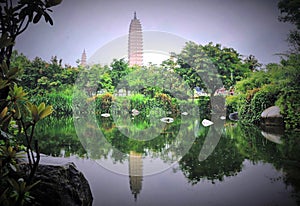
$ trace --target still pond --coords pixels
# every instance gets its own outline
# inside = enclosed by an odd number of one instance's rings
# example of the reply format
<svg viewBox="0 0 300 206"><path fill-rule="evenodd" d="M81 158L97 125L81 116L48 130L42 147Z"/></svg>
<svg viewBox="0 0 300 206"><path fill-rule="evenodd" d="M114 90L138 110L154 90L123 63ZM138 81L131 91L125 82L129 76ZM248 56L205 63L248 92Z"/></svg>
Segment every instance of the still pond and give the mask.
<svg viewBox="0 0 300 206"><path fill-rule="evenodd" d="M86 140L80 139L76 132L73 119L69 117L56 118L52 117L40 123L36 131L36 136L39 140L41 153L53 156L67 158L64 160L74 162L88 180L93 194L93 205L192 205L300 205L300 143L299 132L284 132L275 128L267 128L263 130L255 126L243 126L235 122L225 122L221 125L203 127L199 121L181 122L180 118L171 123L164 123L162 128L157 126L161 131L153 138L142 141L132 138L127 138L128 134L144 135L140 131L144 130L151 124L144 119L132 119L132 124L121 127L122 122L116 126L116 119L99 117L97 129L92 125L81 128L86 135ZM105 140L91 138L96 134L93 130L100 130ZM208 148L206 157L201 157L200 152L204 147ZM210 137L219 136L215 142L206 142ZM182 128L186 128L183 134L180 134ZM145 136L152 134L148 132ZM191 139L188 135L194 136Z"/></svg>

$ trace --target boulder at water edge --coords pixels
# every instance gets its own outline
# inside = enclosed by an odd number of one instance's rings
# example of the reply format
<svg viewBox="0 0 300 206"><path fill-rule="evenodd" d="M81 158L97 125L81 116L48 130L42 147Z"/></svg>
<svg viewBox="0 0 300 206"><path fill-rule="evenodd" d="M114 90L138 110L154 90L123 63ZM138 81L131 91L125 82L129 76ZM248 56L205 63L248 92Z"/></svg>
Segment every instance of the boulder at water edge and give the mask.
<svg viewBox="0 0 300 206"><path fill-rule="evenodd" d="M233 121L238 121L239 120L238 113L239 112L233 112L235 113L230 113L229 115L229 119Z"/></svg>
<svg viewBox="0 0 300 206"><path fill-rule="evenodd" d="M280 113L280 108L277 106L273 106L264 110L261 115L261 123L265 125L282 125L284 124L283 120L283 116Z"/></svg>
<svg viewBox="0 0 300 206"><path fill-rule="evenodd" d="M42 181L31 190L31 194L39 205L48 206L91 206L93 199L91 191L88 182L80 171L76 167L74 163L65 163L60 165L56 164L55 165L47 164L40 164L34 178L33 182L40 180ZM26 170L26 165L23 165L23 170Z"/></svg>

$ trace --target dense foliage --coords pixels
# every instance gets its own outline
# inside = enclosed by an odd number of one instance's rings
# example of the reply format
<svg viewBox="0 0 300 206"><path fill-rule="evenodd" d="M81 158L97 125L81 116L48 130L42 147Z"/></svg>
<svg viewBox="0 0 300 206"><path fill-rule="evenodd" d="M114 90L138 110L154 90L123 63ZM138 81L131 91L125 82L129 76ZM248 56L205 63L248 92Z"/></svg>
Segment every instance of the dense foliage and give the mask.
<svg viewBox="0 0 300 206"><path fill-rule="evenodd" d="M179 67L175 67L175 71L184 79L188 82L191 88L198 87L205 89L208 93L214 94L216 90L221 88L223 85L227 90L234 85L238 81L244 78L250 70L250 68L254 68L253 61L242 61L241 56L237 51L232 48L223 47L219 44L214 45L212 42L206 45L199 45L192 42L188 42L180 54L177 55Z"/></svg>
<svg viewBox="0 0 300 206"><path fill-rule="evenodd" d="M61 61L54 57L48 62L36 57L34 60L29 60L23 55L13 51L12 60L12 65L19 66L21 71L21 84L24 88L32 97L32 101L37 104L43 102L53 105L55 115L67 115L72 113L72 109L73 91L73 86L78 76L79 75L89 80L87 81L77 82L76 85L83 86L86 92L77 95L86 95L86 100L95 100L96 103L97 113L109 113L110 101L106 100L108 96L119 95L121 90L122 95L128 96L130 105L126 110L137 109L146 115L152 107L162 107L165 111L178 112L177 97L187 100L193 98L194 87L199 86L209 93L213 93L224 84L226 88L234 87L235 82L245 77L250 71L250 67L253 63L244 62L233 48L222 48L220 44L214 45L210 43L204 46L189 42L186 46L182 53L178 55L178 62L172 58L164 62L159 66L151 65L147 67L129 67L127 63L123 59L115 60L109 66L95 65L84 68L80 66L74 67L61 65ZM221 79L220 84L207 86L213 86L212 89L208 88L201 79L203 73L209 73L209 68L201 68L205 71L198 71L201 69L187 64L182 61L192 58L198 57L192 62L200 62L205 60L210 65L217 68L218 74L214 78ZM199 97L198 104L201 108L203 115L209 113L209 98ZM183 78L191 90L186 88L176 79L176 75ZM176 97L173 96L176 90ZM167 75L172 73L172 77ZM195 46L196 50L192 50Z"/></svg>
<svg viewBox="0 0 300 206"><path fill-rule="evenodd" d="M96 102L98 113L109 113L113 96L120 93L128 97L121 101L129 101L129 107L125 110L137 109L146 115L151 107L162 106L168 111L177 112L176 99L166 85L178 88L182 86L172 79L158 78L162 72L173 72L183 78L190 88L200 87L206 92L212 94L223 85L228 90L234 88L236 94L227 96L227 113L237 111L244 122L253 123L259 123L261 112L268 107L275 105L279 106L284 117L287 128L299 128L299 104L297 100L299 96L299 55L293 54L285 58L278 64L272 63L267 65L265 69L261 69L257 59L251 55L243 60L234 49L222 47L218 44L198 45L189 41L179 55L164 62L159 66L151 65L145 68L139 67L131 67L122 59L113 61L110 66L93 65L88 68L64 66L54 56L49 63L38 58L31 61L15 51L12 56L12 65L19 65L22 73L22 86L33 95L32 101L39 105L42 101L53 106L57 115L72 114L72 102L73 86L79 74L88 78L89 82L82 82L87 92L85 97ZM199 97L198 103L202 110L209 109L209 102L204 102L205 97ZM194 97L194 94L181 88L182 94L176 94L184 99ZM140 90L144 79L157 85L147 86ZM217 73L212 73L209 67L213 67ZM212 83L207 80L203 81L204 78L210 78ZM147 76L143 76L147 69ZM165 88L160 88L162 84ZM210 112L206 113L202 114L204 116Z"/></svg>
<svg viewBox="0 0 300 206"><path fill-rule="evenodd" d="M147 117L154 108L160 108L168 115L174 117L180 113L180 105L194 103L194 97L199 98L196 102L199 108L201 118L208 117L212 111L210 101L217 91L223 87L227 90L234 90L234 94L227 95L226 100L228 113L237 111L242 121L248 123L259 123L262 111L268 107L275 105L279 106L283 115L286 128L300 128L300 53L300 37L299 33L300 23L300 0L281 0L278 5L281 14L280 21L293 23L297 28L290 32L288 40L292 47L292 53L283 57L279 64L270 63L263 69L257 59L252 55L242 59L240 54L234 49L217 44L209 43L205 46L188 41L180 54L174 54L160 65L150 65L146 67L130 67L124 59L115 60L109 65L93 65L89 67L62 65L62 60L58 60L55 56L48 62L37 57L33 60L28 59L22 54L12 50L17 37L25 31L31 23L37 23L43 18L52 25L53 21L49 15L52 6L59 4L62 0L45 0L23 1L1 0L0 15L1 22L0 27L1 34L0 41L0 167L0 204L11 205L20 205L33 204L29 191L36 183L31 182L39 163L39 150L38 141L34 138L36 124L42 119L54 112L56 116L71 115L73 107L73 95L86 99L87 109L90 103L96 103L96 114L113 113L112 108L117 107L122 111L131 113L134 109L140 112L139 117L131 118L137 129L146 129L149 125L149 121L138 121ZM211 157L200 166L197 156L192 155L199 149L203 139L198 138L191 150L180 162L180 166L192 183L196 183L203 177L213 180L233 175L240 171L243 158L234 156L220 163L218 155L225 153L229 158L233 147L235 152L244 148L235 146L235 141L229 138L231 134L226 134L226 138L222 138L218 147ZM137 144L118 132L109 120L100 122L101 129L106 133L111 133L109 142L117 148L126 153L131 151L144 152L146 147L158 151L173 140L169 134L179 129L178 121L165 130L161 137L150 142L141 142ZM29 164L29 174L25 180L16 178L15 174L18 170L17 157L25 150ZM76 84L84 87L86 92L72 90L78 76L82 76L88 80ZM198 97L194 95L195 88L200 88L206 95ZM181 77L191 89L190 91L175 79ZM250 137L245 134L243 137L245 145ZM249 157L252 151L240 151ZM220 165L213 170L210 168L210 164ZM53 138L50 134L49 142L55 146ZM18 144L20 138L25 145ZM232 160L239 160L232 165ZM166 76L166 74L176 74L173 76ZM88 134L91 128L86 128ZM119 101L114 102L117 96ZM114 152L115 156L121 155Z"/></svg>
<svg viewBox="0 0 300 206"><path fill-rule="evenodd" d="M294 54L283 60L278 64L268 64L265 71L258 71L253 73L247 78L237 83L235 87L236 89L236 95L227 97L227 104L230 112L238 111L241 117L245 122L258 123L260 119L260 116L263 110L271 106L275 105L279 106L284 117L286 128L299 128L300 124L300 118L299 114L300 108L299 98L300 94L299 92L300 86L299 82L300 76L299 60L300 56L299 54Z"/></svg>
<svg viewBox="0 0 300 206"><path fill-rule="evenodd" d="M285 125L287 129L292 128L300 128L300 104L299 100L300 94L299 90L300 86L299 82L300 76L300 37L299 33L300 25L300 15L299 11L300 5L300 0L280 0L278 6L281 15L278 20L285 22L290 22L296 26L295 30L291 31L287 40L290 44L291 48L291 53L284 55L280 63L279 64L271 63L266 66L265 70L251 73L249 77L237 83L236 90L237 96L227 97L227 104L229 111L238 111L243 121L252 123L259 122L261 112L265 109L270 106L276 105L280 107L280 111L284 118Z"/></svg>
<svg viewBox="0 0 300 206"><path fill-rule="evenodd" d="M34 205L33 197L30 195L30 191L38 182L32 183L33 177L39 164L40 156L38 142L34 137L34 132L36 124L42 119L51 114L53 110L51 106L47 106L43 103L36 105L29 101L27 94L19 84L19 76L23 67L29 62L22 57L12 58L12 53L17 37L25 31L31 23L36 24L44 17L45 21L53 26L53 21L49 14L52 10L49 8L59 4L62 0L35 0L31 1L23 0L16 1L10 0L0 0L0 30L1 34L0 39L0 205L12 205L16 206L23 205ZM26 175L22 178L18 175L19 169L17 159L21 157L27 159L29 168ZM25 146L17 144L17 141L20 137L24 140ZM11 60L15 61L15 64L11 64ZM25 149L26 153L22 153Z"/></svg>
<svg viewBox="0 0 300 206"><path fill-rule="evenodd" d="M300 0L280 0L278 4L279 12L280 10L281 15L278 20L285 22L289 22L295 25L296 29L290 31L287 41L290 43L292 53L293 52L298 53L300 52L300 31L299 33L300 25Z"/></svg>

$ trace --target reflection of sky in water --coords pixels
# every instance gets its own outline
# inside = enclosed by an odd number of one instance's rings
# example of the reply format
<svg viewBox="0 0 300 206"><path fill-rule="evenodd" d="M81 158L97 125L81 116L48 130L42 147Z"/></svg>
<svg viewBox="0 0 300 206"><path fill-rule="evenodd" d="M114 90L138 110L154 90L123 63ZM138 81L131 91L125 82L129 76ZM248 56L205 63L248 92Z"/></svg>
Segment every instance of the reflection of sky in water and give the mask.
<svg viewBox="0 0 300 206"><path fill-rule="evenodd" d="M248 160L243 161L243 170L235 176L231 177L227 177L221 182L216 180L214 184L207 180L202 180L197 184L192 186L187 181L182 172L178 169L176 173L172 172L179 166L177 165L160 174L143 177L142 189L137 198L137 205L230 205L297 205L290 196L291 188L286 186L282 180L282 173L276 170L271 164L259 162L255 165ZM113 173L103 168L92 160L81 160L75 159L75 162L79 169L83 172L90 183L94 199L93 205L133 205L134 199L129 188L129 177ZM280 180L274 181L270 180L277 178Z"/></svg>
<svg viewBox="0 0 300 206"><path fill-rule="evenodd" d="M159 155L152 155L150 154L146 156L143 155L141 158L143 164L142 168L144 177L145 176L155 174L159 174L164 171L168 169L173 165L176 164L176 159L175 157L173 162L168 161L168 162L159 158ZM113 161L112 160L111 158L100 158L102 159L95 160L98 164L104 166L102 167L114 173L127 176L129 172L128 170L129 166L129 161L127 160L123 160L122 163ZM111 153L109 153L108 157L111 157ZM128 158L130 157L128 154Z"/></svg>
<svg viewBox="0 0 300 206"><path fill-rule="evenodd" d="M100 165L97 161L89 159L83 159L73 156L63 159L56 159L53 163L57 161L62 163L70 161L75 163L89 181L94 199L93 205L131 205L135 202L133 192L135 188L138 192L136 205L296 205L296 201L292 197L297 189L299 168L285 162L286 153L282 150L282 146L292 147L294 152L289 151L289 155L293 155L288 161L299 161L295 155L300 145L290 143L296 137L289 134L288 139L284 136L281 144L276 144L262 136L259 129L253 128L242 128L235 124L235 126L226 126L226 136L222 136L217 147L207 160L200 162L197 159L202 140L201 134L191 149L192 152L182 158L179 163L171 163L164 152L158 153L154 152L150 149L145 149L147 156L144 154L130 159L131 152L123 157L116 153L109 152L105 157L101 156L101 161L105 162L105 166L109 165L109 170ZM78 139L72 141L68 138L72 136L72 121L60 120L53 124L39 125L50 130L49 125L53 126L52 135L61 137L60 144L50 146L53 142L37 128L42 138L47 137L45 142L41 138L39 141L42 148L41 152L44 152L43 148L50 148L55 149L64 147L65 154L69 149L76 153ZM130 177L130 168L138 174L143 174L142 178ZM197 133L206 135L201 126ZM148 175L151 170L155 171L156 175ZM64 133L59 134L57 128L61 128ZM66 140L66 147L59 145ZM163 150L167 149L172 144L167 144ZM243 136L243 132L249 132L248 136ZM42 162L46 160L42 156ZM125 174L121 176L120 171ZM73 128L73 135L76 135ZM112 171L118 171L118 174Z"/></svg>

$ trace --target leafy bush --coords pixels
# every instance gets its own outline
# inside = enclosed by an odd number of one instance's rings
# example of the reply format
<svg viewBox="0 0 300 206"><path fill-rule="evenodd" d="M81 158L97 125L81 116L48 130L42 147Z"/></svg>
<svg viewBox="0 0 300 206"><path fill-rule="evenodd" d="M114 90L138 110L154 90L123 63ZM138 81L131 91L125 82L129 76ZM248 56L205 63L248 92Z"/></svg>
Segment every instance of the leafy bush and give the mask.
<svg viewBox="0 0 300 206"><path fill-rule="evenodd" d="M210 112L210 97L208 96L200 96L197 100L197 104L199 108L200 117L201 115L202 117L202 118L207 116Z"/></svg>
<svg viewBox="0 0 300 206"><path fill-rule="evenodd" d="M274 105L278 95L279 90L273 85L265 85L261 90L256 93L255 94L251 102L250 106L252 114L251 115L251 119L249 116L250 121L255 123L259 123L261 116L261 114L265 109Z"/></svg>
<svg viewBox="0 0 300 206"><path fill-rule="evenodd" d="M32 101L36 104L41 104L39 103L44 102L53 106L54 112L55 110L54 115L68 115L72 114L72 95L64 92L63 91L61 92L56 92L48 93L44 95L39 95L32 97Z"/></svg>
<svg viewBox="0 0 300 206"><path fill-rule="evenodd" d="M236 91L238 94L241 93L246 93L247 91L262 87L263 85L268 84L271 82L269 76L270 76L267 72L261 71L257 72L253 72L249 77L238 82L237 83L235 86Z"/></svg>
<svg viewBox="0 0 300 206"><path fill-rule="evenodd" d="M147 98L142 94L137 93L139 94L135 94L131 96L130 97L130 103L131 109L136 109L140 111L145 111L147 103L148 103L148 98Z"/></svg>
<svg viewBox="0 0 300 206"><path fill-rule="evenodd" d="M100 95L96 96L96 99L95 97L97 111L95 112L104 113L109 113L109 109L111 106L113 99L113 95L111 93L107 92L107 93Z"/></svg>
<svg viewBox="0 0 300 206"><path fill-rule="evenodd" d="M231 102L231 105L233 105L237 106L237 110L239 114L240 119L245 122L252 123L259 123L261 114L265 109L269 107L274 105L276 100L279 93L279 88L271 84L268 85L264 85L261 89L257 89L248 90L246 95L241 95L231 98L232 101L232 99L236 100L235 102ZM226 101L230 101L230 99Z"/></svg>
<svg viewBox="0 0 300 206"><path fill-rule="evenodd" d="M164 111L171 111L172 113L176 113L178 110L177 106L170 96L167 94L162 93L158 93L155 95L156 105L157 107L161 107Z"/></svg>
<svg viewBox="0 0 300 206"><path fill-rule="evenodd" d="M225 101L227 111L227 115L228 114L238 111L239 99L239 97L237 96L230 95L232 96L228 96L226 99L226 103Z"/></svg>
<svg viewBox="0 0 300 206"><path fill-rule="evenodd" d="M291 89L283 93L276 102L276 105L280 107L281 113L283 114L284 118L285 125L287 129L294 128L300 128L300 103L299 98L300 100L300 95L299 91Z"/></svg>

